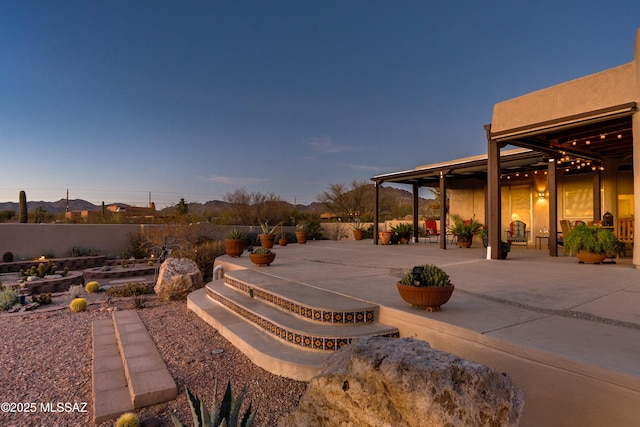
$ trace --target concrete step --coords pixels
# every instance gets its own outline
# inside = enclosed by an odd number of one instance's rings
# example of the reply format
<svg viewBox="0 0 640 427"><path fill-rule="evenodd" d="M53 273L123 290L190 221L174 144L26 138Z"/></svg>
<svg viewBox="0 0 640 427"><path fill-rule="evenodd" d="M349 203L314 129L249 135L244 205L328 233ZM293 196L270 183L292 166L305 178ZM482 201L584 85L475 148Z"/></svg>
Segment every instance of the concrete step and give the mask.
<svg viewBox="0 0 640 427"><path fill-rule="evenodd" d="M166 366L160 354L136 311L127 310L114 312L113 319L118 345L124 366L125 375L128 383L131 399L134 407L139 408L175 399L177 395L177 387Z"/></svg>
<svg viewBox="0 0 640 427"><path fill-rule="evenodd" d="M188 307L213 327L259 366L275 374L298 380L307 381L317 374L325 356L349 343L356 336L400 336L397 328L376 322L378 306L370 303L265 273L252 270L230 270L224 274L224 279L211 282L204 288L191 293L187 300Z"/></svg>
<svg viewBox="0 0 640 427"><path fill-rule="evenodd" d="M94 409L94 422L97 424L114 418L125 412L132 411L134 407L130 397L121 356L118 348L113 320L108 318L103 320L97 320L92 323L92 351L93 355L92 382Z"/></svg>
<svg viewBox="0 0 640 427"><path fill-rule="evenodd" d="M177 395L177 388L149 334L136 311L121 311L113 313L112 319L97 320L92 323L93 349L93 361L92 378L94 409L94 422L99 423L115 418L121 414L142 407L174 399Z"/></svg>
<svg viewBox="0 0 640 427"><path fill-rule="evenodd" d="M349 343L354 338L358 336L398 336L397 328L375 322L345 323L338 323L315 321L309 318L303 317L289 309L290 303L268 304L263 300L252 297L231 287L220 281L214 281L206 285L208 296L287 344L294 345L309 350L335 350ZM311 297L317 291L314 287L306 291ZM263 292L260 287L256 287L254 295ZM297 283L295 286L305 287Z"/></svg>
<svg viewBox="0 0 640 427"><path fill-rule="evenodd" d="M277 306L289 312L311 320L334 323L351 323L374 322L377 316L378 306L364 301L330 292L319 288L253 270L247 269L226 272L224 276L225 283L259 300L263 300Z"/></svg>
<svg viewBox="0 0 640 427"><path fill-rule="evenodd" d="M302 381L307 381L319 373L319 368L328 352L317 352L306 350L285 344L273 335L267 334L245 319L208 297L206 288L202 288L189 294L187 298L187 307L213 327L228 340L254 363L273 374Z"/></svg>

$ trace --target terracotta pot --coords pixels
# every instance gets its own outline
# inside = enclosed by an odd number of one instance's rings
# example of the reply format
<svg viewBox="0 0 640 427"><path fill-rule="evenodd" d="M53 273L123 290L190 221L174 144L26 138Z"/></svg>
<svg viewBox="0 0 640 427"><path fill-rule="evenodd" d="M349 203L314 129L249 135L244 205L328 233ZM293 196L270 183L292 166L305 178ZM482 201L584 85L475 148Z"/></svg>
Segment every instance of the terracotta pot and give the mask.
<svg viewBox="0 0 640 427"><path fill-rule="evenodd" d="M362 240L364 235L364 230L359 229L355 229L353 230L354 240Z"/></svg>
<svg viewBox="0 0 640 427"><path fill-rule="evenodd" d="M380 231L379 234L380 244L384 245L388 245L391 244L392 232L388 231Z"/></svg>
<svg viewBox="0 0 640 427"><path fill-rule="evenodd" d="M282 246L286 246L288 244L288 240L285 238L280 238L279 241L279 245Z"/></svg>
<svg viewBox="0 0 640 427"><path fill-rule="evenodd" d="M265 265L268 266L273 262L276 255L275 253L267 254L261 254L249 253L250 260L255 264L259 266Z"/></svg>
<svg viewBox="0 0 640 427"><path fill-rule="evenodd" d="M261 243L261 246L265 248L273 248L275 239L275 235L271 234L259 234L259 238Z"/></svg>
<svg viewBox="0 0 640 427"><path fill-rule="evenodd" d="M607 256L607 254L605 253L598 254L581 250L577 252L576 257L580 263L585 263L598 264L602 263Z"/></svg>
<svg viewBox="0 0 640 427"><path fill-rule="evenodd" d="M461 248L470 248L472 244L473 238L473 234L467 233L460 233L457 238L458 242L458 246Z"/></svg>
<svg viewBox="0 0 640 427"><path fill-rule="evenodd" d="M397 282L397 288L403 300L411 305L416 307L425 308L429 311L433 311L440 310L440 306L449 301L454 289L454 285L443 287L419 287L407 285Z"/></svg>
<svg viewBox="0 0 640 427"><path fill-rule="evenodd" d="M299 244L304 244L307 242L308 232L306 231L296 231L295 233L298 245Z"/></svg>
<svg viewBox="0 0 640 427"><path fill-rule="evenodd" d="M225 239L225 248L227 256L236 257L240 257L244 250L244 239Z"/></svg>
<svg viewBox="0 0 640 427"><path fill-rule="evenodd" d="M400 232L402 233L398 233L399 241L400 244L408 244L410 241L411 233L407 232Z"/></svg>

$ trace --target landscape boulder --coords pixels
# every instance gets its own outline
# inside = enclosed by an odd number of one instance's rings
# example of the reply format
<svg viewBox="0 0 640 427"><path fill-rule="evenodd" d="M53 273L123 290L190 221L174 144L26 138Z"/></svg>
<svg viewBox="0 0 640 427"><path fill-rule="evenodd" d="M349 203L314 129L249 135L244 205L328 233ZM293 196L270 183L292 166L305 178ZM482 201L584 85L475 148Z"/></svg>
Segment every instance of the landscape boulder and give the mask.
<svg viewBox="0 0 640 427"><path fill-rule="evenodd" d="M200 288L204 286L202 275L194 261L186 258L168 258L160 267L158 279L154 288L155 293L163 299L168 300L184 299L192 291Z"/></svg>
<svg viewBox="0 0 640 427"><path fill-rule="evenodd" d="M438 426L518 426L524 402L522 393L509 377L486 366L460 358L454 355L431 349L427 342L409 338L362 337L326 358L318 376L312 378L298 406L292 413L280 420L279 427L340 425L345 426L413 426L417 427Z"/></svg>

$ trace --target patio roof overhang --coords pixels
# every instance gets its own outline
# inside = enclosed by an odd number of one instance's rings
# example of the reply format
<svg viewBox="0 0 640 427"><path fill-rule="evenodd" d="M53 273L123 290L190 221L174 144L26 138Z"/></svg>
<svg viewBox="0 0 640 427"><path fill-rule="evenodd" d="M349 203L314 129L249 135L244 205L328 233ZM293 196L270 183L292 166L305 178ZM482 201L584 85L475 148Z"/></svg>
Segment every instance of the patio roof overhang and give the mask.
<svg viewBox="0 0 640 427"><path fill-rule="evenodd" d="M422 186L431 186L438 185L441 176L476 177L485 180L488 169L488 155L485 154L417 167L415 169L379 175L370 178L377 183L395 183ZM518 149L507 150L501 153L501 166L504 171L517 170L535 170L547 168L549 156L545 153L525 148L516 148Z"/></svg>
<svg viewBox="0 0 640 427"><path fill-rule="evenodd" d="M629 159L633 154L633 140L631 115L638 110L635 101L603 109L540 123L532 124L524 127L489 133L489 138L502 146L507 144L530 149L545 153L551 158L560 159L564 157L578 158L592 161L601 162L605 158Z"/></svg>

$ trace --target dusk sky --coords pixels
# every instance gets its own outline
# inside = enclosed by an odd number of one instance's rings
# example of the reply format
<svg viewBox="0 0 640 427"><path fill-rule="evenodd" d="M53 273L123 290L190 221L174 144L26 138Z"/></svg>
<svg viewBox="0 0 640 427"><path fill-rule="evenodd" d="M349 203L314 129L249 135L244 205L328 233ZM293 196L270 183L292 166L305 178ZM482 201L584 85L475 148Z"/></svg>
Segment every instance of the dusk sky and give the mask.
<svg viewBox="0 0 640 427"><path fill-rule="evenodd" d="M122 202L144 207L150 194L159 209L180 201L207 202L237 189L277 194L286 201L309 204L332 183L344 183L442 161L485 153L487 146L483 125L490 122L495 103L632 61L636 31L640 26L640 0L562 1L499 0L421 1L51 1L9 0L0 2L0 201L18 201L19 190L25 190L29 201L56 201L67 196L96 203Z"/></svg>

